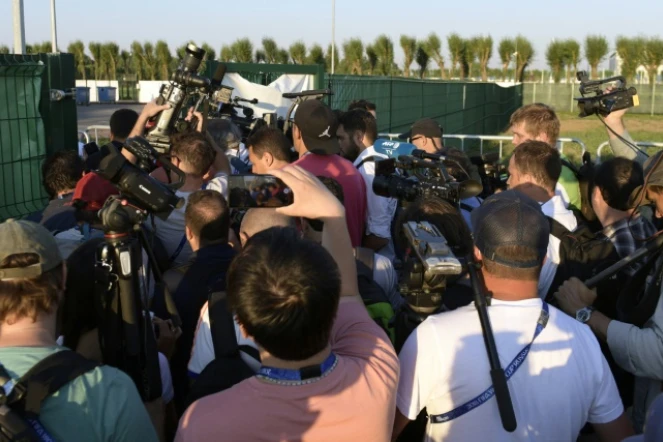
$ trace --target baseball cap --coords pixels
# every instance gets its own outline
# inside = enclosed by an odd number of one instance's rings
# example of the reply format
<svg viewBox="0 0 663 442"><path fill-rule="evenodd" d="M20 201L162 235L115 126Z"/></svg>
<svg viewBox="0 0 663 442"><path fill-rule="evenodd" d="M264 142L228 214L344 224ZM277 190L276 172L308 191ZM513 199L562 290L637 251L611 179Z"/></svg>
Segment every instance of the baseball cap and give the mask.
<svg viewBox="0 0 663 442"><path fill-rule="evenodd" d="M471 218L475 236L475 244L485 258L508 267L521 268L530 268L540 266L547 252L550 230L548 221L542 212L538 203L520 192L513 190L508 190L494 195L485 200L482 205L472 211ZM518 246L531 249L536 252L537 260L521 261L500 257L497 251L502 246Z"/></svg>
<svg viewBox="0 0 663 442"><path fill-rule="evenodd" d="M57 267L63 261L56 241L52 234L44 227L34 222L10 219L0 225L0 242L2 246L0 250L0 261L11 255L26 253L33 253L39 255L39 263L27 267L7 268L0 269L0 280L20 278L34 278Z"/></svg>
<svg viewBox="0 0 663 442"><path fill-rule="evenodd" d="M648 158L643 167L646 185L652 185L663 186L663 159L660 158L663 156L663 151L661 151ZM647 203L653 202L647 198L644 184L643 186L639 186L631 193L630 200L630 204L632 207L637 204L641 197L641 193L645 192L644 196L642 196L642 202Z"/></svg>
<svg viewBox="0 0 663 442"><path fill-rule="evenodd" d="M119 194L118 189L105 179L93 172L86 174L77 184L72 199L72 204L76 204L77 201L85 203L83 209L87 211L99 211L109 196Z"/></svg>
<svg viewBox="0 0 663 442"><path fill-rule="evenodd" d="M331 109L319 100L306 100L298 106L295 115L294 121L301 133L305 145L308 151L316 154L331 155L340 153L340 148L336 134L338 126L338 122L336 117Z"/></svg>
<svg viewBox="0 0 663 442"><path fill-rule="evenodd" d="M412 125L411 130L405 133L400 135L399 138L407 138L411 139L417 136L422 136L428 138L442 138L443 132L441 126L434 120L429 118L425 118L417 121Z"/></svg>

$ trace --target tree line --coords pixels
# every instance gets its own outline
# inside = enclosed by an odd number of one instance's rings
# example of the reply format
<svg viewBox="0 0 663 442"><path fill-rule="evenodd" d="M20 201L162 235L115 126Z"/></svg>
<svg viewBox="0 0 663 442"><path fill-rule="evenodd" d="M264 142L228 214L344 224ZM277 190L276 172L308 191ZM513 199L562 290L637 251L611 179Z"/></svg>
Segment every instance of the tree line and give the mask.
<svg viewBox="0 0 663 442"><path fill-rule="evenodd" d="M431 33L424 40L402 34L398 42L404 54L403 64L399 66L394 60L394 43L388 35L382 34L368 44L357 38L351 38L340 45L343 55L339 57L339 46L334 47L334 73L339 74L397 76L425 78L458 79L479 78L483 81L494 79L538 80L542 71L526 71L537 55L532 44L525 36L501 39L496 46L501 69L491 69L488 65L493 56L494 44L492 37L479 35L467 39L454 32L446 37L446 54L443 50L443 42L437 34ZM173 53L165 41L160 40L155 43L134 41L128 49L122 49L114 42L90 42L86 45L80 40L68 45L67 52L74 54L78 79L111 80L124 78L128 80L167 80L185 53L186 44L178 46ZM332 46L328 45L325 51L318 43L308 46L301 40L293 43L288 47L280 47L273 38L265 37L258 48L247 38L241 38L228 45L223 45L218 54L207 42L200 45L206 52L206 60L243 63L300 64L324 64L328 73L332 68ZM598 67L609 55L609 45L605 36L589 35L582 44L574 39L554 40L549 44L544 55L554 82L560 82L565 72L567 83L575 73L584 56L591 68L591 78L599 78ZM657 67L663 62L663 41L659 38L638 38L617 37L615 49L622 61L621 70L626 79L633 80L638 66L643 65L648 69L650 81L655 81ZM26 46L27 53L51 52L50 42ZM9 48L0 45L0 53L9 53Z"/></svg>

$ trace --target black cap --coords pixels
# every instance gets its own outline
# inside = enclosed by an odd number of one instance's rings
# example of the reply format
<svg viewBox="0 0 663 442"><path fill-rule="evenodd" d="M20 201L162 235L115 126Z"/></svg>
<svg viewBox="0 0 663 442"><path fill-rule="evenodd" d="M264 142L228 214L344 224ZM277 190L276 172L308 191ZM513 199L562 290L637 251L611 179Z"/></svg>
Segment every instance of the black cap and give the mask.
<svg viewBox="0 0 663 442"><path fill-rule="evenodd" d="M294 121L300 131L307 150L312 153L326 155L331 155L340 153L340 147L336 136L336 132L338 127L338 122L336 117L331 109L319 100L307 100L300 104L297 109L295 114Z"/></svg>
<svg viewBox="0 0 663 442"><path fill-rule="evenodd" d="M422 136L428 138L442 138L443 134L443 131L441 127L435 120L429 118L425 118L417 121L412 125L411 130L405 133L400 135L399 138L407 138L411 139L417 136Z"/></svg>
<svg viewBox="0 0 663 442"><path fill-rule="evenodd" d="M475 238L475 244L485 258L508 267L519 268L531 268L541 266L547 251L550 231L548 219L542 213L540 205L535 201L522 193L515 190L509 190L494 195L485 200L482 205L472 211L471 217ZM518 246L530 249L536 253L537 260L524 261L502 258L496 252L500 246Z"/></svg>

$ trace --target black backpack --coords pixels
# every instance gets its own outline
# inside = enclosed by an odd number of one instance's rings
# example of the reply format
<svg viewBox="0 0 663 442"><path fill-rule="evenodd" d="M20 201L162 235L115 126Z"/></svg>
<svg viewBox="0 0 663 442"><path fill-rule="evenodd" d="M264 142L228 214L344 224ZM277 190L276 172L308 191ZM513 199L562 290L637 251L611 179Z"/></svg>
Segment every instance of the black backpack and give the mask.
<svg viewBox="0 0 663 442"><path fill-rule="evenodd" d="M9 395L5 395L4 390L0 389L0 442L20 441L25 442L52 440L44 428L39 422L39 415L42 402L74 379L88 372L101 365L84 357L74 351L64 350L55 353L43 359L35 365L15 383ZM0 381L4 386L10 381L10 377L2 366L0 366Z"/></svg>
<svg viewBox="0 0 663 442"><path fill-rule="evenodd" d="M602 236L597 237L586 224L579 224L576 230L572 232L555 220L548 217L550 225L550 234L559 239L560 243L559 253L560 259L553 281L547 294L547 300L555 305L554 295L562 284L573 276L585 282L621 259L614 245L609 238ZM619 273L601 282L597 287L598 297L594 306L600 311L610 317L615 317L616 301L621 285Z"/></svg>
<svg viewBox="0 0 663 442"><path fill-rule="evenodd" d="M234 318L227 305L226 294L223 290L210 293L208 303L211 333L215 356L214 360L207 365L192 384L186 401L187 407L195 401L203 397L226 390L246 379L252 377L255 373L240 356L240 350L260 362L259 351L252 347L244 345L238 345L235 332Z"/></svg>

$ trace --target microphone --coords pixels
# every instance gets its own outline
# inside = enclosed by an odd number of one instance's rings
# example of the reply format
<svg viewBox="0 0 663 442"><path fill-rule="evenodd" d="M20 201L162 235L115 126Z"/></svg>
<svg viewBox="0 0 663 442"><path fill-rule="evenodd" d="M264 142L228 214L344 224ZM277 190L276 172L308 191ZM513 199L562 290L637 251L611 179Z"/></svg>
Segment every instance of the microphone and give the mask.
<svg viewBox="0 0 663 442"><path fill-rule="evenodd" d="M386 155L390 158L397 158L403 155L410 155L417 148L413 144L402 142L383 139L379 139L375 141L373 148L376 152L382 154Z"/></svg>
<svg viewBox="0 0 663 442"><path fill-rule="evenodd" d="M420 149L416 149L411 152L411 155L417 158L423 159L427 159L437 161L443 161L447 160L447 156L440 154L432 154Z"/></svg>
<svg viewBox="0 0 663 442"><path fill-rule="evenodd" d="M227 65L224 63L218 63L217 67L211 80L211 85L214 86L220 86L225 75L227 70Z"/></svg>

